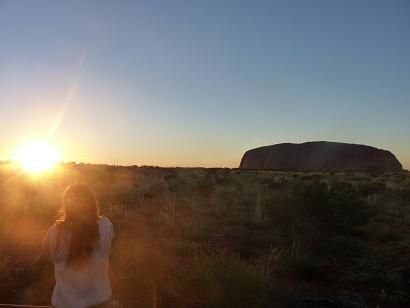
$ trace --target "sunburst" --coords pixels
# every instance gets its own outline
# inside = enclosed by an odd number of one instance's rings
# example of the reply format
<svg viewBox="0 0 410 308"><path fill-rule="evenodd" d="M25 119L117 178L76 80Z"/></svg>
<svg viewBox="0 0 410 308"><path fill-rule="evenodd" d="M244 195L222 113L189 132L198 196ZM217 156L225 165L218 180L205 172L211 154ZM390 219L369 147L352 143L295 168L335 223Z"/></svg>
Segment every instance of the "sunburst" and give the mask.
<svg viewBox="0 0 410 308"><path fill-rule="evenodd" d="M32 173L40 173L51 169L56 166L59 161L59 154L55 147L50 144L46 142L31 142L21 145L17 150L14 159L26 170Z"/></svg>

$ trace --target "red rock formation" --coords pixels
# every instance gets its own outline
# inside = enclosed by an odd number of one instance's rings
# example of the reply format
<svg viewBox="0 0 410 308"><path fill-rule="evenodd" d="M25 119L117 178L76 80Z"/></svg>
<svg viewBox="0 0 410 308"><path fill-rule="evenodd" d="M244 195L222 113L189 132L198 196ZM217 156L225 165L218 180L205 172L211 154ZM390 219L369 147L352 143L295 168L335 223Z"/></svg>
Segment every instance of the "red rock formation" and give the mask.
<svg viewBox="0 0 410 308"><path fill-rule="evenodd" d="M300 144L285 143L257 148L247 151L242 158L239 168L248 169L272 170L293 171L324 171L345 172L349 171L362 172L395 172L402 171L402 165L392 153L388 151L364 145L330 142L321 141L317 142L308 142Z"/></svg>

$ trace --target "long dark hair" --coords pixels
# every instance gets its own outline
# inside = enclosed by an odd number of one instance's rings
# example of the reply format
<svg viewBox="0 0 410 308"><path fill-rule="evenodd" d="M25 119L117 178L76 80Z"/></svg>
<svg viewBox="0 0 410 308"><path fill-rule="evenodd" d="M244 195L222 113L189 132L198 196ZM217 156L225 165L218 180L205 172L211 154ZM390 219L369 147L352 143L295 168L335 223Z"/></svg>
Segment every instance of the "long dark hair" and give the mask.
<svg viewBox="0 0 410 308"><path fill-rule="evenodd" d="M94 194L88 185L80 183L76 183L67 187L63 195L63 206L56 221L57 228L61 239L61 233L68 233L70 238L69 250L66 262L67 265L80 265L87 261L93 252L96 245L99 239L99 230L97 220L100 216L100 212L96 198ZM60 239L58 239L56 249L58 249Z"/></svg>

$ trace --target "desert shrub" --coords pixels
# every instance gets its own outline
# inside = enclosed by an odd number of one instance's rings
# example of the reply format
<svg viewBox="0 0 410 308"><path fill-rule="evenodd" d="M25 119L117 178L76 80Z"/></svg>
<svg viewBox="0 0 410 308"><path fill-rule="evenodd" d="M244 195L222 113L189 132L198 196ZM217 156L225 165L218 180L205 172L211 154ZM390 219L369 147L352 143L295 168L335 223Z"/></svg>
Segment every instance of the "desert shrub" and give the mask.
<svg viewBox="0 0 410 308"><path fill-rule="evenodd" d="M390 173L376 179L358 173L338 174L292 173L236 170L177 168L170 169L146 167L120 170L116 167L80 165L64 171L57 179L47 178L39 185L20 177L11 181L11 174L0 178L0 226L6 223L17 227L20 240L32 239L34 244L39 242L41 233L51 222L65 186L74 181L87 181L96 189L103 211L113 222L117 236L113 244L112 281L115 296L127 307L151 307L153 285L158 287L158 304L165 307L286 307L290 297L314 296L320 288L330 292L332 288L353 288L373 299L384 288L385 294L370 304L380 303L402 307L409 306L403 299L410 288L410 244L408 234L410 223L410 176L399 178ZM28 263L17 266L12 262L23 255L20 250L0 250L0 298L22 300L21 294L25 294L26 303L46 303L52 290L52 266ZM269 253L270 246L281 247L287 253ZM202 241L231 252L205 246L191 246ZM30 248L33 253L28 255L35 257L37 250ZM50 283L43 277L51 277Z"/></svg>
<svg viewBox="0 0 410 308"><path fill-rule="evenodd" d="M159 209L153 218L154 223L159 226L160 229L164 231L165 230L170 231L171 229L175 229L177 226L178 216L176 207L174 201L169 201L165 203L164 204L161 209Z"/></svg>
<svg viewBox="0 0 410 308"><path fill-rule="evenodd" d="M397 200L406 204L410 205L410 186L405 187L394 190L392 190L391 195L393 197Z"/></svg>
<svg viewBox="0 0 410 308"><path fill-rule="evenodd" d="M201 180L204 176L204 170L186 169L176 169L176 170L171 177L166 177L166 181L169 185L169 190L176 193L181 194L191 193L197 189L201 182Z"/></svg>
<svg viewBox="0 0 410 308"><path fill-rule="evenodd" d="M377 181L378 182L371 182L373 181L370 182L362 183L358 185L358 188L359 192L366 196L368 196L378 194L382 194L386 191L386 187L385 183Z"/></svg>
<svg viewBox="0 0 410 308"><path fill-rule="evenodd" d="M172 295L178 298L179 306L200 307L261 307L263 304L268 294L270 285L271 277L270 267L257 262L253 263L242 261L238 255L222 250L213 249L207 245L197 245L192 248L188 255L189 264L183 270L176 273L174 278L175 283Z"/></svg>
<svg viewBox="0 0 410 308"><path fill-rule="evenodd" d="M196 188L196 192L197 192L204 197L208 197L209 198L215 190L215 186L211 181L210 183L205 180L203 181L201 181Z"/></svg>
<svg viewBox="0 0 410 308"><path fill-rule="evenodd" d="M178 184L178 179L177 174L175 169L173 172L170 172L165 175L164 176L164 181L167 183L169 191L172 192L177 192L179 187Z"/></svg>
<svg viewBox="0 0 410 308"><path fill-rule="evenodd" d="M166 261L150 242L143 242L133 239L119 238L114 244L111 266L111 280L114 293L117 298L127 307L151 307L151 296L152 288L154 283L159 283L165 269L168 265Z"/></svg>
<svg viewBox="0 0 410 308"><path fill-rule="evenodd" d="M362 174L358 173L348 173L347 178L349 181L356 182L364 182L368 181L369 178L366 176Z"/></svg>
<svg viewBox="0 0 410 308"><path fill-rule="evenodd" d="M387 292L383 289L379 295L379 299L382 304L387 307L409 307L410 303L410 295L404 292L399 291L391 292Z"/></svg>
<svg viewBox="0 0 410 308"><path fill-rule="evenodd" d="M371 225L372 237L377 240L381 242L388 242L395 241L401 238L403 233L398 230L394 225L387 223L379 222L376 224L372 223L374 224Z"/></svg>
<svg viewBox="0 0 410 308"><path fill-rule="evenodd" d="M154 195L166 192L170 189L167 182L162 176L158 175L153 175L149 176L145 175L139 177L133 185L134 193L136 197L143 200L148 198L152 198Z"/></svg>
<svg viewBox="0 0 410 308"><path fill-rule="evenodd" d="M279 233L282 238L286 239L289 252L289 262L286 270L288 274L300 280L319 281L324 281L328 280L339 281L340 273L343 269L343 264L348 263L351 258L360 258L366 249L366 238L364 228L368 223L373 214L366 203L353 185L345 182L332 180L328 182L321 181L295 182L289 186L288 190L271 193L268 199L267 215L272 227L273 232Z"/></svg>
<svg viewBox="0 0 410 308"><path fill-rule="evenodd" d="M1 238L2 234L0 232L0 298L7 298L15 293L19 286L20 282L16 281L14 275L13 275L16 270L15 261L11 255L7 251L7 246L5 241Z"/></svg>
<svg viewBox="0 0 410 308"><path fill-rule="evenodd" d="M326 260L324 260L315 256L307 255L301 255L294 257L290 258L286 264L285 270L287 275L299 281L327 281L331 279L332 272L327 271L327 265Z"/></svg>
<svg viewBox="0 0 410 308"><path fill-rule="evenodd" d="M299 208L299 214L313 217L316 221L317 226L324 232L337 233L347 233L359 228L368 222L371 214L367 205L357 192L352 184L344 182L334 182L329 185L319 182L312 183L303 185L296 189L296 202L304 208Z"/></svg>
<svg viewBox="0 0 410 308"><path fill-rule="evenodd" d="M193 236L191 235L197 236L201 231L204 227L206 224L206 217L198 214L194 214L196 215L185 215L180 218L179 223L179 227L185 236Z"/></svg>
<svg viewBox="0 0 410 308"><path fill-rule="evenodd" d="M337 182L331 186L327 192L327 198L328 206L324 212L328 215L324 215L322 222L328 225L329 229L336 232L348 233L356 231L363 226L367 224L372 214L366 202L361 197L351 183Z"/></svg>
<svg viewBox="0 0 410 308"><path fill-rule="evenodd" d="M121 228L127 225L129 219L131 218L131 221L134 213L131 209L129 209L126 203L116 202L111 202L107 201L109 202L100 202L100 207L103 215L109 217L115 224L116 228Z"/></svg>
<svg viewBox="0 0 410 308"><path fill-rule="evenodd" d="M215 183L216 185L227 186L232 185L235 181L233 177L227 176L224 174L219 174L215 176Z"/></svg>

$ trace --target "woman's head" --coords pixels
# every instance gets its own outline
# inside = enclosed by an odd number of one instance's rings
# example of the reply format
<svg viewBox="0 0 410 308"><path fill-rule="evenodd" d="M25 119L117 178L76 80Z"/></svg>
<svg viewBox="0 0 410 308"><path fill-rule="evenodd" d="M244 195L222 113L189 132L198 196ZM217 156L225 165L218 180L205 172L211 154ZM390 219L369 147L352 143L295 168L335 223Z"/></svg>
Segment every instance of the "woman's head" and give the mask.
<svg viewBox="0 0 410 308"><path fill-rule="evenodd" d="M60 232L67 232L70 236L70 245L69 252L67 257L66 264L71 265L83 263L85 261L90 257L99 239L99 233L97 220L101 214L94 194L86 184L76 183L67 187L63 195L63 206L60 213L60 217L57 221L57 224L60 228Z"/></svg>
<svg viewBox="0 0 410 308"><path fill-rule="evenodd" d="M69 224L80 224L86 221L94 221L99 217L100 213L96 198L94 194L91 190L88 185L80 183L76 183L67 187L63 195L63 205L62 212L64 221Z"/></svg>

